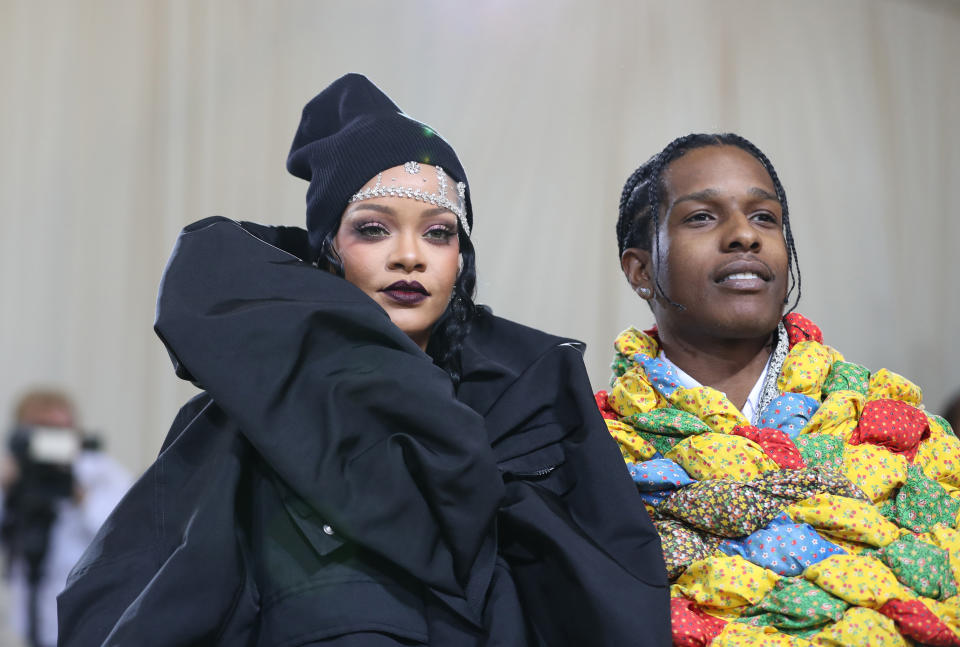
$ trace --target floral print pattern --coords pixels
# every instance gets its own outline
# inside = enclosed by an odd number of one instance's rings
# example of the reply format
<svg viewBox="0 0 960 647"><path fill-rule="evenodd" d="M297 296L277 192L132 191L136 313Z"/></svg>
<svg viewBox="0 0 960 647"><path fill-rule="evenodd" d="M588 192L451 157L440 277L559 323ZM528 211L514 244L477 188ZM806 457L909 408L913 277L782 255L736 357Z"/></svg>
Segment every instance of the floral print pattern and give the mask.
<svg viewBox="0 0 960 647"><path fill-rule="evenodd" d="M922 410L922 391L910 381L883 368L872 374L825 344L819 327L793 312L783 319L791 348L775 381L781 392L751 425L723 393L709 387L683 388L676 379L677 369L661 356L656 331L626 330L615 341L614 377L609 396L598 396L598 405L646 502L661 539L673 594L674 645L830 645L882 647L908 644L960 645L960 533L956 529L960 508L960 442L945 421Z"/></svg>

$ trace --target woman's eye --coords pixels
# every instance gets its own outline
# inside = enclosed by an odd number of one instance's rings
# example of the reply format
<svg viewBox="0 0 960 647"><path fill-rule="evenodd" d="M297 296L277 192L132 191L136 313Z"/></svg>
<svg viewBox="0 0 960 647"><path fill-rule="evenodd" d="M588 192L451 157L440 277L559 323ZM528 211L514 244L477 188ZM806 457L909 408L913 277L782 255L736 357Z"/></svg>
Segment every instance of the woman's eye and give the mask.
<svg viewBox="0 0 960 647"><path fill-rule="evenodd" d="M356 226L356 231L361 237L368 238L379 238L389 235L389 232L385 226L379 223L373 222L368 222Z"/></svg>
<svg viewBox="0 0 960 647"><path fill-rule="evenodd" d="M456 232L455 228L445 225L435 225L427 230L424 235L426 238L441 242L447 242L455 236Z"/></svg>

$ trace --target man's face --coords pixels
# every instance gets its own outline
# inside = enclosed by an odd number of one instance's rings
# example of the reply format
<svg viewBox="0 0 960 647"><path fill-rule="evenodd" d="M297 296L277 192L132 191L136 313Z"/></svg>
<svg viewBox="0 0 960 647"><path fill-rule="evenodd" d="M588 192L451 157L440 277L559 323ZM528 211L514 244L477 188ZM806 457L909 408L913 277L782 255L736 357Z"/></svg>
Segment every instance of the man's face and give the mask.
<svg viewBox="0 0 960 647"><path fill-rule="evenodd" d="M67 407L45 403L38 403L26 407L22 413L19 421L21 425L32 427L42 427L71 428L75 426L75 422L73 412Z"/></svg>
<svg viewBox="0 0 960 647"><path fill-rule="evenodd" d="M710 146L690 151L672 162L664 173L666 211L659 232L660 260L659 275L661 284L668 298L685 307L680 311L657 293L652 304L659 327L665 333L672 331L691 339L706 337L736 339L756 337L772 333L781 317L787 290L788 264L782 221L782 211L772 180L762 164L747 152L733 146Z"/></svg>

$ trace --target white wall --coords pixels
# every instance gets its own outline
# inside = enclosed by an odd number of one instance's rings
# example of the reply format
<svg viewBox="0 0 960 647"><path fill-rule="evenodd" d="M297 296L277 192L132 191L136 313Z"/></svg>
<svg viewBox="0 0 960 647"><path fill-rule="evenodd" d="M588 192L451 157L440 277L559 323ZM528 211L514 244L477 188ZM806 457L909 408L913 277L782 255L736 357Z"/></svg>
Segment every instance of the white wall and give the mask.
<svg viewBox="0 0 960 647"><path fill-rule="evenodd" d="M193 388L178 382L151 327L156 286L176 233L185 223L213 214L278 224L301 224L306 184L285 174L284 160L304 102L347 70L366 73L411 114L435 127L455 145L471 179L480 267L480 298L502 315L589 342L588 365L596 388L605 385L611 339L624 326L651 324L650 313L619 276L614 231L619 190L630 171L675 136L695 131L735 130L756 142L773 160L788 192L803 275L801 311L822 325L828 342L871 369L886 366L924 385L929 408L937 409L960 383L960 348L952 334L960 321L955 259L960 233L955 194L960 178L960 74L960 3L911 0L625 0L591 3L575 0L242 1L0 0L0 400L0 417L29 383L54 382L76 392L86 426L104 431L115 454L136 471L150 463L177 408Z"/></svg>

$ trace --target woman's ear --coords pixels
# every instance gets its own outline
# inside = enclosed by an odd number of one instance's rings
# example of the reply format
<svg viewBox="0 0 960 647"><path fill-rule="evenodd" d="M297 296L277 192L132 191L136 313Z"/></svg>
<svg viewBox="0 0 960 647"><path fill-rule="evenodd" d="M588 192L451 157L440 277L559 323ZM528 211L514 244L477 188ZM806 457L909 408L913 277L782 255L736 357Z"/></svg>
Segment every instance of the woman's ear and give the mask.
<svg viewBox="0 0 960 647"><path fill-rule="evenodd" d="M650 252L639 248L627 248L621 256L621 268L629 283L642 299L649 300L654 296L653 276Z"/></svg>

